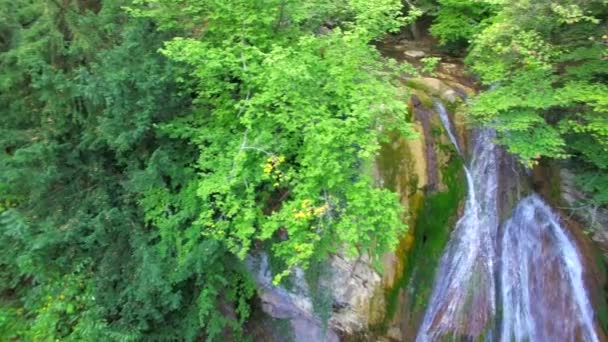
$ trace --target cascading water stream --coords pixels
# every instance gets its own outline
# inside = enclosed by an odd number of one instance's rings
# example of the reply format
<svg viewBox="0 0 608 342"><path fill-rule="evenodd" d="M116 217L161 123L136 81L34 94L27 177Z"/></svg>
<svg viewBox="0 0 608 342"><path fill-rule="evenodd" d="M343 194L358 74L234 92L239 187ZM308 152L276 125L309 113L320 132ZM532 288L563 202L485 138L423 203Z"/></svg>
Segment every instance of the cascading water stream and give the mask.
<svg viewBox="0 0 608 342"><path fill-rule="evenodd" d="M455 147L459 155L463 155L462 154L458 141L455 136L449 116L445 107L440 101L434 99L433 103L436 110L443 125L446 130L449 137L452 143Z"/></svg>
<svg viewBox="0 0 608 342"><path fill-rule="evenodd" d="M518 203L511 218L505 223L499 247L498 188L498 151L493 141L494 133L488 129L474 133L473 141L473 159L464 169L468 185L468 194L463 215L457 223L440 264L431 298L417 337L418 342L454 340L521 342L528 341L598 341L593 322L593 312L584 287L582 263L575 245L555 215L538 195L529 196ZM447 112L441 102L436 102L436 108L441 120L457 150L461 151L452 129Z"/></svg>
<svg viewBox="0 0 608 342"><path fill-rule="evenodd" d="M584 287L583 268L578 252L571 238L561 226L558 218L538 195L534 194L520 201L511 218L506 222L502 239L501 266L500 276L501 280L502 322L501 341L598 341L593 322L593 311Z"/></svg>
<svg viewBox="0 0 608 342"><path fill-rule="evenodd" d="M464 168L468 185L468 194L463 215L457 223L439 266L438 274L430 301L417 338L420 342L471 337L475 338L482 335L490 336L492 332L487 330L491 324L496 311L495 294L494 264L496 259L496 238L498 223L496 202L498 177L496 148L492 142L494 135L492 131L486 130L474 135L474 158L468 166ZM435 102L442 122L459 152L460 150L445 109L441 103Z"/></svg>

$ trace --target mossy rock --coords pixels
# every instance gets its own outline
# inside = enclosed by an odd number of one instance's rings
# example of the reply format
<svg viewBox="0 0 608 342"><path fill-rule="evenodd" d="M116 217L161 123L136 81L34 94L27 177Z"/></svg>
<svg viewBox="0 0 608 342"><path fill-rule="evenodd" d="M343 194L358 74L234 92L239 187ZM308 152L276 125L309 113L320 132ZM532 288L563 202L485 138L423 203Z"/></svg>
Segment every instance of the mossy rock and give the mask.
<svg viewBox="0 0 608 342"><path fill-rule="evenodd" d="M450 86L441 80L437 78L425 77L415 78L408 79L405 83L407 87L421 91L426 93L428 96L440 98L442 100L449 103L454 103L462 100L461 99L457 92Z"/></svg>
<svg viewBox="0 0 608 342"><path fill-rule="evenodd" d="M426 195L416 213L416 222L411 228L414 232L414 246L402 256L405 269L404 273L398 278L393 287L386 290L387 320L384 324L384 328L389 328L391 321L395 316L397 308L402 305L400 292L406 291L408 298L408 310L412 319L421 318L430 297L438 264L449 238L451 230L458 217L459 209L466 194L466 188L461 158L454 158L441 170L442 178L446 180L447 190ZM408 326L415 329L419 322L409 322Z"/></svg>
<svg viewBox="0 0 608 342"><path fill-rule="evenodd" d="M418 89L412 89L411 93L417 97L420 101L423 106L427 108L433 108L433 102L432 98L428 93L428 92Z"/></svg>

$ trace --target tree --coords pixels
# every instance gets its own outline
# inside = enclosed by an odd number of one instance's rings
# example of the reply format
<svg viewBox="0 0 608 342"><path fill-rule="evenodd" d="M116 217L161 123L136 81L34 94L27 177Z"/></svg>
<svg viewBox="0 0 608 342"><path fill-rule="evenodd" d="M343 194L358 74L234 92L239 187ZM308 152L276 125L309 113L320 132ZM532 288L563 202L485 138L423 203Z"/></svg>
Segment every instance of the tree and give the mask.
<svg viewBox="0 0 608 342"><path fill-rule="evenodd" d="M0 245L5 252L0 259L0 339L130 340L199 339L214 340L230 337L240 339L254 287L242 259L261 241L270 241L272 252L287 265L276 281L296 266L306 267L312 258L322 258L343 247L353 254L366 253L376 257L393 247L404 228L397 195L374 185L371 168L384 130L396 128L409 136L403 101L397 98L393 75L369 43L385 31L400 25L398 1L173 1L14 1L0 0Z"/></svg>
<svg viewBox="0 0 608 342"><path fill-rule="evenodd" d="M163 42L175 33L158 33L149 20L128 18L121 7L128 2L24 1L3 1L1 5L2 29L0 100L1 111L0 198L11 204L0 215L2 230L0 244L5 252L0 260L4 299L0 332L3 338L31 339L116 340L182 336L191 340L202 334L211 338L231 325L238 334L239 325L247 316L242 310L231 315L230 310L242 308L242 298L249 298L252 290L239 263L219 243L210 240L202 241L193 248L193 254L177 259L177 245L164 235L166 229L183 230L195 220L200 203L195 196L188 196L189 202L182 201L182 193L192 194L194 150L157 132L154 125L185 115L191 106L191 97L172 78L178 67L156 52ZM166 209L180 212L163 225L155 226L145 215L143 193L163 188Z"/></svg>
<svg viewBox="0 0 608 342"><path fill-rule="evenodd" d="M606 158L608 130L606 92L606 78L608 74L608 27L606 23L607 8L603 0L570 1L505 1L485 0L471 3L463 2L439 1L437 14L430 31L444 43L462 38L469 39L467 62L483 83L490 87L473 101L471 116L477 123L497 129L499 142L504 145L527 165L534 165L542 158L569 159L578 171L581 187L591 194L595 206L608 204L608 162ZM471 8L477 8L486 14L476 13ZM477 20L469 20L471 12Z"/></svg>
<svg viewBox="0 0 608 342"><path fill-rule="evenodd" d="M497 128L500 141L527 164L535 164L541 157L568 158L577 161L577 168L582 174L583 186L601 203L606 204L608 161L605 157L608 150L608 109L606 80L608 76L608 27L605 20L608 10L603 1L538 1L533 3L525 1L517 1L503 4L492 24L475 37L468 59L473 69L482 78L483 83L495 85L476 99L472 112L473 118Z"/></svg>
<svg viewBox="0 0 608 342"><path fill-rule="evenodd" d="M487 26L491 18L495 15L496 5L489 1L480 1L438 0L435 14L435 20L430 29L430 33L439 38L440 44L444 45L461 46L466 46L474 37L478 33Z"/></svg>
<svg viewBox="0 0 608 342"><path fill-rule="evenodd" d="M188 140L200 150L197 167L202 176L195 191L202 199L204 209L191 236L202 230L205 236L224 241L233 253L244 259L256 240L274 240L272 251L289 267L276 277L277 282L295 266L306 266L313 256L321 258L343 246L347 247L352 255L365 252L377 256L393 247L402 231L401 212L395 194L374 186L371 169L381 136L381 128L399 127L404 134L410 134L404 115L404 102L396 97L396 87L390 84L391 75L384 72L377 53L368 43L381 33L398 26L399 3L395 1L351 2L281 0L260 2L242 0L224 4L204 2L146 1L131 10L134 15L154 18L162 29L179 26L195 28L185 36L169 41L163 50L164 55L188 66L187 74L195 78L196 108L190 117L164 126L163 130L173 136ZM334 26L321 33L323 24Z"/></svg>

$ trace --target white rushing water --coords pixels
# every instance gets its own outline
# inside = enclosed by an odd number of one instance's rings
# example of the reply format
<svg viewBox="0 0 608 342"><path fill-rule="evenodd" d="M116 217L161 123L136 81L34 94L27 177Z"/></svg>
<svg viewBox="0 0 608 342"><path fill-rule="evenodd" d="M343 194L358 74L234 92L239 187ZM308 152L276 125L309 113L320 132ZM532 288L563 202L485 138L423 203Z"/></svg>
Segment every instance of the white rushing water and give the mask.
<svg viewBox="0 0 608 342"><path fill-rule="evenodd" d="M436 110L439 115L442 124L446 130L449 137L452 143L455 147L459 155L462 155L458 140L456 139L452 125L449 116L445 107L443 103L435 99L433 102Z"/></svg>
<svg viewBox="0 0 608 342"><path fill-rule="evenodd" d="M498 245L499 217L498 206L498 156L493 131L486 130L474 133L472 161L464 169L467 178L468 194L463 215L458 221L439 265L432 294L416 340L420 342L443 341L490 341L497 340L506 342L579 341L598 341L593 322L593 312L583 283L583 269L579 254L573 241L561 225L557 217L538 195L529 196L518 203L511 218L505 223L500 246ZM457 150L462 153L453 132L447 112L441 103L436 103L436 108L441 120ZM497 320L502 322L498 328Z"/></svg>
<svg viewBox="0 0 608 342"><path fill-rule="evenodd" d="M593 311L584 287L583 268L578 251L572 239L560 224L557 217L538 195L532 195L519 202L511 217L505 224L505 230L502 238L501 267L502 328L501 333L501 341L598 341L593 324Z"/></svg>
<svg viewBox="0 0 608 342"><path fill-rule="evenodd" d="M469 166L464 168L468 185L468 194L463 215L458 221L440 263L431 298L417 337L418 342L445 340L451 337L458 339L470 337L475 338L482 335L491 336L491 331L486 330L496 311L494 270L496 257L496 237L498 225L497 208L497 191L498 177L496 148L493 143L494 132L487 130L474 135L474 157ZM437 104L440 117L459 152L457 140L452 132L447 113L441 104Z"/></svg>

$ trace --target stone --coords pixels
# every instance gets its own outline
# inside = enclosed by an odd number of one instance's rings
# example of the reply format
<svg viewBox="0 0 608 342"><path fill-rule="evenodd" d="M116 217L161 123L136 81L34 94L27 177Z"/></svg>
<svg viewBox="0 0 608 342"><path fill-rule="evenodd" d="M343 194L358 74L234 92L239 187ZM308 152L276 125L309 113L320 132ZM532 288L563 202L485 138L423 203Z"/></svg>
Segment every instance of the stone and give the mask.
<svg viewBox="0 0 608 342"><path fill-rule="evenodd" d="M453 89L449 89L445 91L439 96L442 98L442 99L450 103L454 103L458 101L460 98L459 94L455 91Z"/></svg>
<svg viewBox="0 0 608 342"><path fill-rule="evenodd" d="M456 64L452 63L440 63L438 67L439 71L447 74L453 76L461 77L463 75L462 71L462 67Z"/></svg>
<svg viewBox="0 0 608 342"><path fill-rule="evenodd" d="M464 97L471 97L475 95L476 91L472 88L470 87L454 81L445 81L445 83L449 86L461 96Z"/></svg>
<svg viewBox="0 0 608 342"><path fill-rule="evenodd" d="M366 329L371 325L379 323L384 317L385 308L381 276L374 270L365 256L355 260L350 259L339 253L331 257L330 261L331 275L324 279L320 280L325 287L331 291L332 305L334 311L330 320L329 329L325 329L319 318L315 314L309 289L303 272L300 268L295 269L291 279L292 286L289 290L281 286L274 286L267 256L264 252L253 256L249 256L247 262L249 270L253 274L259 289L258 296L262 303L262 310L269 316L279 319L286 319L290 321L294 336L296 341L339 341L337 331L348 334L355 334Z"/></svg>
<svg viewBox="0 0 608 342"><path fill-rule="evenodd" d="M404 56L417 59L422 58L426 56L426 54L424 51L416 50L408 50L404 52Z"/></svg>
<svg viewBox="0 0 608 342"><path fill-rule="evenodd" d="M332 30L330 27L325 26L321 26L317 31L317 34L321 36L323 36L331 34Z"/></svg>
<svg viewBox="0 0 608 342"><path fill-rule="evenodd" d="M305 342L316 341L335 342L339 342L340 340L338 336L335 332L330 329L325 330L319 326L319 323L306 319L297 318L291 320L291 326L293 330L294 342Z"/></svg>
<svg viewBox="0 0 608 342"><path fill-rule="evenodd" d="M391 339L397 341L402 341L404 340L403 337L401 330L400 331L399 327L393 326L388 331L387 336Z"/></svg>
<svg viewBox="0 0 608 342"><path fill-rule="evenodd" d="M295 271L292 277L293 287L289 290L272 284L272 276L268 261L268 257L264 252L257 255L248 257L247 261L247 265L250 271L253 275L258 286L258 296L262 304L262 310L271 317L278 319L284 319L289 320L294 338L296 342L315 341L339 342L338 334L333 329L325 329L322 323L315 315L307 284L305 280L303 271L299 269Z"/></svg>
<svg viewBox="0 0 608 342"><path fill-rule="evenodd" d="M590 228L591 236L592 240L599 244L604 253L608 256L608 210L600 207L588 206L581 206L580 203L588 200L587 195L580 190L576 183L576 175L570 170L564 168L560 170L561 188L561 198L569 208L577 208L572 210L571 213Z"/></svg>
<svg viewBox="0 0 608 342"><path fill-rule="evenodd" d="M461 100L461 96L450 86L443 81L437 78L429 77L424 77L420 78L416 78L408 80L407 83L412 88L421 90L428 93L428 95L438 97L443 100L450 103L454 103Z"/></svg>
<svg viewBox="0 0 608 342"><path fill-rule="evenodd" d="M367 257L363 256L357 260L352 260L339 253L332 257L330 265L331 269L331 275L328 286L332 291L333 302L341 303L342 309L335 311L331 320L331 325L337 329L348 334L352 334L365 329L369 326L380 322L384 317L385 306L382 291L382 278L371 266Z"/></svg>

